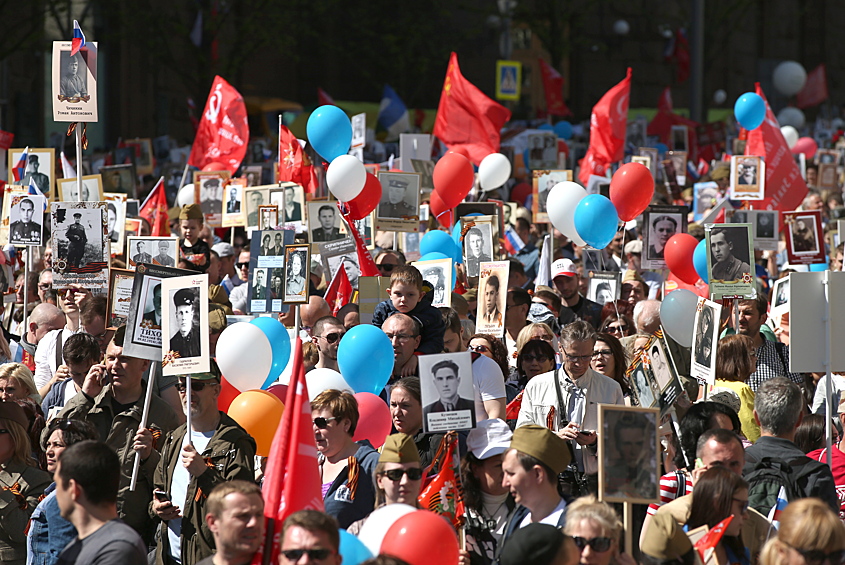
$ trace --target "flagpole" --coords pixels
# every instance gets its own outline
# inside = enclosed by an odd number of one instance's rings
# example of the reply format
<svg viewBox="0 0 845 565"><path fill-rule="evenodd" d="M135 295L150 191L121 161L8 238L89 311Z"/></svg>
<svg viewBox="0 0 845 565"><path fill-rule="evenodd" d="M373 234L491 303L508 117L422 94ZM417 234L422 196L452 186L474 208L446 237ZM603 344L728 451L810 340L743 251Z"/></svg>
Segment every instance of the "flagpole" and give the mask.
<svg viewBox="0 0 845 565"><path fill-rule="evenodd" d="M177 190L177 201L178 199L178 191L185 185L185 181L188 173L189 166L190 165L186 162L181 179L180 184Z"/></svg>
<svg viewBox="0 0 845 565"><path fill-rule="evenodd" d="M191 406L191 394L192 390L191 381L191 375L186 375L186 411L185 409L186 417L186 433L189 445L193 445L191 435L192 429Z"/></svg>
<svg viewBox="0 0 845 565"><path fill-rule="evenodd" d="M147 423L151 401L153 387L153 383L151 381L146 383L146 392L144 405L139 430L147 427ZM134 491L137 483L137 479L141 461L140 451L136 451L133 466L133 470L130 483L130 491Z"/></svg>
<svg viewBox="0 0 845 565"><path fill-rule="evenodd" d="M82 131L83 123L76 123L75 133L76 151L77 162L76 164L77 188L77 201L82 203Z"/></svg>

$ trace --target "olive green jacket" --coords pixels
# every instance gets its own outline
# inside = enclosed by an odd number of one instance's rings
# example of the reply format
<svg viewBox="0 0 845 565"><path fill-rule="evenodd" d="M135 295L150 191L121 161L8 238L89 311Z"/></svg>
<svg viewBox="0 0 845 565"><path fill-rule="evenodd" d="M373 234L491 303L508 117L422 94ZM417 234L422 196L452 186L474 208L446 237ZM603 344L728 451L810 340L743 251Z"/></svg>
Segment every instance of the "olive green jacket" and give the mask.
<svg viewBox="0 0 845 565"><path fill-rule="evenodd" d="M41 499L44 491L52 482L50 475L40 469L15 462L10 462L0 468L0 563L25 563L27 554L26 545L26 531L30 516Z"/></svg>

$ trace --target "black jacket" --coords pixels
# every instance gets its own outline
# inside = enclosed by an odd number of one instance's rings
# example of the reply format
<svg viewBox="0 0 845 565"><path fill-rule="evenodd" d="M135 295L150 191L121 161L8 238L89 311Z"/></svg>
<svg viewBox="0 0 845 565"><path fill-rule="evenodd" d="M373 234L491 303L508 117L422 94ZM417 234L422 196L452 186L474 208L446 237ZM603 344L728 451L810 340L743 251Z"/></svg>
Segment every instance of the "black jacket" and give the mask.
<svg viewBox="0 0 845 565"><path fill-rule="evenodd" d="M444 348L443 339L445 327L440 310L430 305L432 293L427 292L413 310L406 314L419 321L421 328L421 340L417 351L423 354L435 354L442 353ZM379 327L392 315L398 311L389 299L378 304L373 315L373 325Z"/></svg>

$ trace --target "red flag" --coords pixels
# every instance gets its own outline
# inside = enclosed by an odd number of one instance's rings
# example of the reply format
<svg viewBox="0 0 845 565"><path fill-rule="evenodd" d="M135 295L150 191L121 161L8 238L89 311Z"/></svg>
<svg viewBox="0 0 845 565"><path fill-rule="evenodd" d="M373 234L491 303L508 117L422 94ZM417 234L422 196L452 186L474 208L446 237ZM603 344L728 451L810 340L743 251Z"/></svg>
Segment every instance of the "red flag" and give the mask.
<svg viewBox="0 0 845 565"><path fill-rule="evenodd" d="M463 524L465 517L465 509L463 501L463 490L460 478L460 458L455 456L455 448L458 443L456 432L450 432L442 439L434 460L425 471L424 476L428 476L436 463L440 463L439 472L427 481L417 499L418 504L422 507L440 515L449 520L453 527L458 528ZM443 452L442 460L440 457Z"/></svg>
<svg viewBox="0 0 845 565"><path fill-rule="evenodd" d="M796 209L802 202L808 192L807 186L781 132L778 122L758 82L755 90L766 102L766 116L761 126L748 132L746 154L761 156L765 161L765 198L759 204L759 209L788 211Z"/></svg>
<svg viewBox="0 0 845 565"><path fill-rule="evenodd" d="M318 87L318 105L322 106L323 105L335 105L335 102L332 96L331 96L325 91L321 88Z"/></svg>
<svg viewBox="0 0 845 565"><path fill-rule="evenodd" d="M302 353L302 339L297 337L293 349L293 369L288 387L284 413L273 440L266 470L263 492L265 503L266 541L263 550L256 553L252 563L278 563L279 557L281 528L286 517L294 512L305 509L324 510L309 398L307 391Z"/></svg>
<svg viewBox="0 0 845 565"><path fill-rule="evenodd" d="M566 105L563 99L563 90L564 82L563 78L557 70L540 57L539 61L542 75L546 105L546 111L549 115L566 116L572 115L571 111Z"/></svg>
<svg viewBox="0 0 845 565"><path fill-rule="evenodd" d="M377 267L372 256L364 244L363 240L354 223L348 216L349 212L348 208L340 202L338 202L338 208L346 222L348 231L352 236L355 242L359 263L360 276L380 276L380 272Z"/></svg>
<svg viewBox="0 0 845 565"><path fill-rule="evenodd" d="M690 72L690 50L688 41L685 33L682 29L678 29L676 33L676 38L674 58L677 63L676 78L678 83L683 83L689 78Z"/></svg>
<svg viewBox="0 0 845 565"><path fill-rule="evenodd" d="M672 113L673 111L673 101L671 93L671 88L668 86L664 88L664 89L658 101L657 108L659 113L660 111Z"/></svg>
<svg viewBox="0 0 845 565"><path fill-rule="evenodd" d="M807 76L807 80L803 89L797 94L796 103L798 108L805 108L815 106L828 99L829 95L828 91L826 75L826 65L822 63L810 72Z"/></svg>
<svg viewBox="0 0 845 565"><path fill-rule="evenodd" d="M220 76L216 76L199 125L188 162L192 166L202 169L208 164L214 162L222 163L231 174L235 173L246 154L249 131L246 108L243 98L238 91Z"/></svg>
<svg viewBox="0 0 845 565"><path fill-rule="evenodd" d="M164 184L164 177L161 177L149 194L139 209L139 216L145 218L149 223L151 227L151 236L158 237L169 237L171 234L169 224L168 209L165 189Z"/></svg>
<svg viewBox="0 0 845 565"><path fill-rule="evenodd" d="M713 549L716 547L723 536L728 526L733 518L733 514L724 520L718 523L712 528L701 538L694 544L694 547L698 552L703 562L706 562L705 554L707 550Z"/></svg>
<svg viewBox="0 0 845 565"><path fill-rule="evenodd" d="M511 117L511 111L488 97L461 74L456 53L452 52L443 87L433 130L433 134L451 149L462 147L468 151L471 161L478 165L484 157L499 150L500 142L500 130Z"/></svg>
<svg viewBox="0 0 845 565"><path fill-rule="evenodd" d="M587 185L590 175L604 175L607 168L610 164L623 158L626 133L631 81L631 69L628 68L626 78L609 90L604 95L593 108L591 116L590 143L587 153L581 163L581 169L579 173L579 179L583 185Z"/></svg>
<svg viewBox="0 0 845 565"><path fill-rule="evenodd" d="M341 308L352 300L354 291L349 280L345 268L338 268L327 288L324 298L329 305L332 311L332 315L336 315Z"/></svg>
<svg viewBox="0 0 845 565"><path fill-rule="evenodd" d="M279 125L279 182L295 182L302 185L300 178L302 170L303 156L302 148L297 138L290 131L285 125Z"/></svg>

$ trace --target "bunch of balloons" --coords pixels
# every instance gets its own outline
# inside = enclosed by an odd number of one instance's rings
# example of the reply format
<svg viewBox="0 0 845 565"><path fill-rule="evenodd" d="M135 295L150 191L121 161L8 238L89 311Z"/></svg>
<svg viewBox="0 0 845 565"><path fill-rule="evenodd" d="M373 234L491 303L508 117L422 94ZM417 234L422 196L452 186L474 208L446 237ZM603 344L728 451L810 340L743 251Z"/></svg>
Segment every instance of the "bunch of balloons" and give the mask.
<svg viewBox="0 0 845 565"><path fill-rule="evenodd" d="M456 147L445 154L435 165L432 178L434 187L430 202L431 211L442 226L451 227L453 220L451 209L464 200L472 188L475 180L475 175L469 154L463 147ZM507 157L499 153L490 153L480 163L478 169L478 179L482 190L487 191L495 189L505 184L511 174L511 165Z"/></svg>
<svg viewBox="0 0 845 565"><path fill-rule="evenodd" d="M459 555L458 541L455 533L448 521L439 515L426 510L419 510L407 504L396 503L384 506L375 510L361 528L358 538L373 555L385 554L400 558L412 565L427 565L432 562L431 555L437 555L436 563L457 563Z"/></svg>

